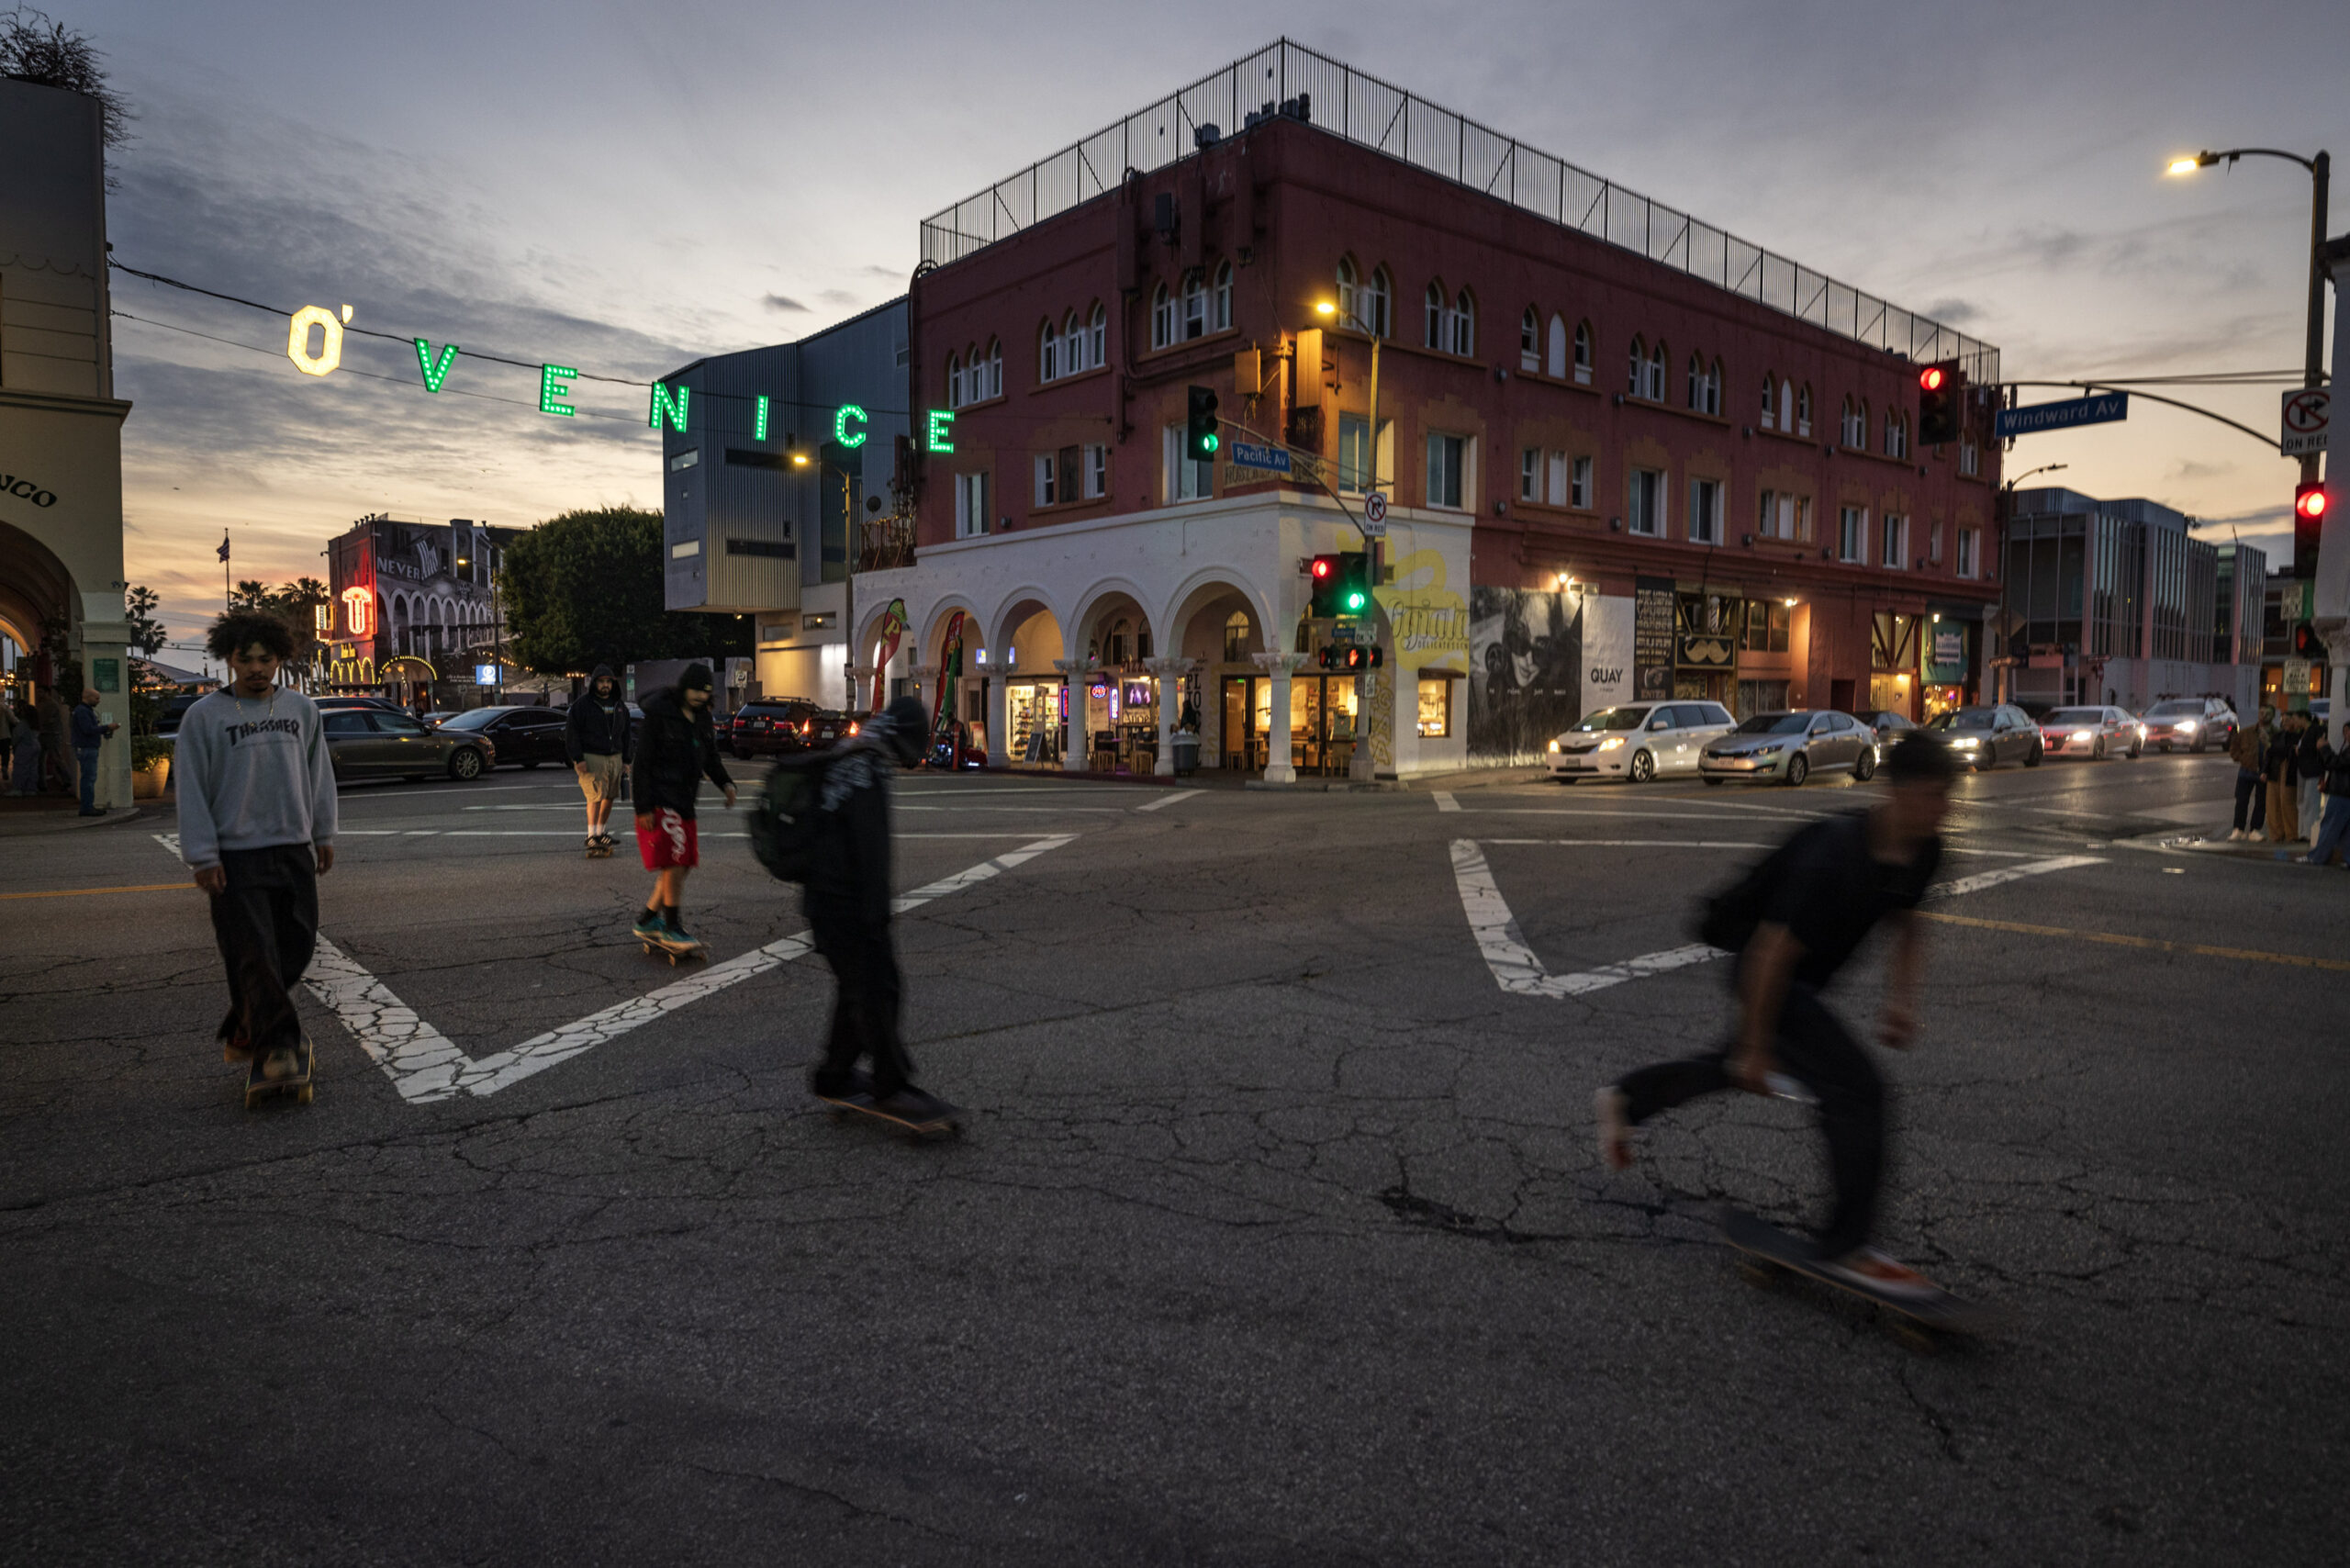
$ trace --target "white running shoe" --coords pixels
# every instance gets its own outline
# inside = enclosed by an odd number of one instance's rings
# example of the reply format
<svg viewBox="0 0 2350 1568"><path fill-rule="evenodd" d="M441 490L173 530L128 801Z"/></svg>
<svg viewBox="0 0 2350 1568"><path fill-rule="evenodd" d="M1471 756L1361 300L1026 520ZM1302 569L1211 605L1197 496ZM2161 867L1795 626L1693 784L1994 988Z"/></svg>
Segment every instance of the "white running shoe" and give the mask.
<svg viewBox="0 0 2350 1568"><path fill-rule="evenodd" d="M1630 1127L1625 1117L1625 1097L1619 1089L1611 1084L1595 1091L1594 1101L1600 1154L1604 1167L1612 1171L1622 1171L1629 1169L1634 1161L1629 1135Z"/></svg>

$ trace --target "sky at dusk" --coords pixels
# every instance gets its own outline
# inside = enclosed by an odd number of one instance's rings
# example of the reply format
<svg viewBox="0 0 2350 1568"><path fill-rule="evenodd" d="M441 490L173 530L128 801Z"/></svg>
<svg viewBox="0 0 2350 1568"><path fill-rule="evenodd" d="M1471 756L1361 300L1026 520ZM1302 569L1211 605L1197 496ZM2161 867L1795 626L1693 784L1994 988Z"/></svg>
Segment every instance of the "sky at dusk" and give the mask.
<svg viewBox="0 0 2350 1568"><path fill-rule="evenodd" d="M2298 369L2301 353L2310 181L2274 159L2165 179L2166 159L2204 147L2350 148L2349 30L2332 4L1650 4L946 5L755 5L744 0L323 6L268 0L50 0L49 14L91 35L138 116L108 211L118 261L278 307L352 305L354 325L643 379L706 354L793 339L897 295L917 261L919 220L1283 33L1547 151L2000 346L2010 378ZM129 577L161 591L175 642L218 610L224 527L239 578L324 575L324 544L361 513L527 524L576 506L660 503L660 467L641 388L578 383L575 420L538 413L535 375L463 357L442 395L427 395L406 345L351 336L341 374L306 378L285 358L285 320L118 275L117 392L136 405L124 432ZM2140 401L2127 424L2020 442L2008 471L2065 462L2055 480L2097 496L2152 496L2281 554L2295 468L2241 432ZM2275 388L2196 388L2176 393L2265 431L2277 421Z"/></svg>

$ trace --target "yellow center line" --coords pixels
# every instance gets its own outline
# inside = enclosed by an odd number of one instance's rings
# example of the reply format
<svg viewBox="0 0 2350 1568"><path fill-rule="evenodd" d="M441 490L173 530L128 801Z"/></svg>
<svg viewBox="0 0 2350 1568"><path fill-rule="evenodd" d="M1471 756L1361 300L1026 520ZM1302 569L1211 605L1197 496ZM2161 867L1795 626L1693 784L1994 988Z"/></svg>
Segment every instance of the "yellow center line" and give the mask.
<svg viewBox="0 0 2350 1568"><path fill-rule="evenodd" d="M2101 944L2172 953L2350 972L2350 960L2242 949L2117 934L2094 932L1961 915L1939 912L1918 911L1917 918L1965 926L2026 935L2076 939Z"/></svg>
<svg viewBox="0 0 2350 1568"><path fill-rule="evenodd" d="M34 899L174 890L196 890L192 880L183 880L172 883L114 887L104 887L0 894L0 901Z"/></svg>

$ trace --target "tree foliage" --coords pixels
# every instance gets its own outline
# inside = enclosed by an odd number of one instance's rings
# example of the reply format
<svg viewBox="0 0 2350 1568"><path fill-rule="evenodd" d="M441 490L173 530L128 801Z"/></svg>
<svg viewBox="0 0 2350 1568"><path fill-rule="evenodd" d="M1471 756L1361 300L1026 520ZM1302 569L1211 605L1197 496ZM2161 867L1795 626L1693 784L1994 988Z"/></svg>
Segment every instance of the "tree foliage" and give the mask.
<svg viewBox="0 0 2350 1568"><path fill-rule="evenodd" d="M499 589L512 639L509 651L513 661L536 673L556 675L650 660L749 655L754 632L745 618L665 610L662 514L626 507L567 511L517 537L506 549Z"/></svg>
<svg viewBox="0 0 2350 1568"><path fill-rule="evenodd" d="M88 37L31 7L20 6L0 14L0 75L84 94L95 99L100 107L103 143L108 149L119 148L129 140L129 124L136 118L126 101L109 86L100 54Z"/></svg>
<svg viewBox="0 0 2350 1568"><path fill-rule="evenodd" d="M307 671L322 657L323 646L317 633L317 609L331 601L330 586L315 577L305 577L274 589L257 579L238 581L229 596L229 608L268 610L285 620L293 632L296 646L293 667Z"/></svg>
<svg viewBox="0 0 2350 1568"><path fill-rule="evenodd" d="M131 629L131 645L151 661L164 644L168 635L165 627L155 612L160 607L160 598L152 589L143 586L134 586L126 596L126 618Z"/></svg>

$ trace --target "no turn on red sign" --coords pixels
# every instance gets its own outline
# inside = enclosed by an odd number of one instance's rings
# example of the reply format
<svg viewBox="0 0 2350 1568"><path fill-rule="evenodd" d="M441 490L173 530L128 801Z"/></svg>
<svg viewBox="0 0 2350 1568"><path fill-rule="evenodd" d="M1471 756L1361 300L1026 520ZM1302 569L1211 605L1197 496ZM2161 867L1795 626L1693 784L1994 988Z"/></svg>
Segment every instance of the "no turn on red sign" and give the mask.
<svg viewBox="0 0 2350 1568"><path fill-rule="evenodd" d="M2280 453L2287 456L2304 455L2327 451L2329 443L2331 393L2327 387L2303 387L2289 390L2282 396Z"/></svg>

